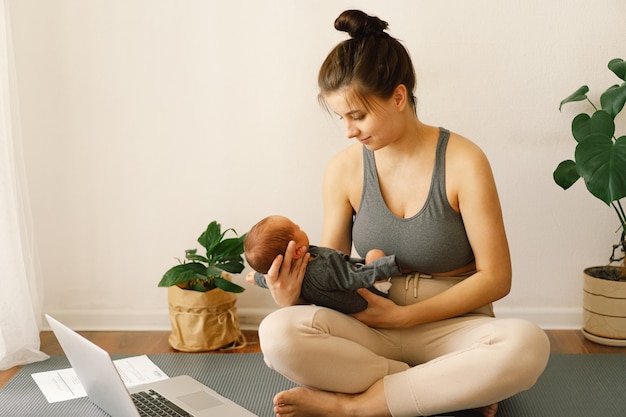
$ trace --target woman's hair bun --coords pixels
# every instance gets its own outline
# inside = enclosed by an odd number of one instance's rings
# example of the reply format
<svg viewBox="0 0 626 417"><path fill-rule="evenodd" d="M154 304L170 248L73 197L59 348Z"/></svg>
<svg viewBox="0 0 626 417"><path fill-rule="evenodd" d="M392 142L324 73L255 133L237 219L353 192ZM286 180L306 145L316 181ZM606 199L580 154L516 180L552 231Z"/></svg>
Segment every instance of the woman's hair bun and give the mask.
<svg viewBox="0 0 626 417"><path fill-rule="evenodd" d="M373 35L384 33L384 30L388 28L388 23L376 17L370 16L359 10L345 10L335 21L335 30L346 32L353 38L362 38Z"/></svg>

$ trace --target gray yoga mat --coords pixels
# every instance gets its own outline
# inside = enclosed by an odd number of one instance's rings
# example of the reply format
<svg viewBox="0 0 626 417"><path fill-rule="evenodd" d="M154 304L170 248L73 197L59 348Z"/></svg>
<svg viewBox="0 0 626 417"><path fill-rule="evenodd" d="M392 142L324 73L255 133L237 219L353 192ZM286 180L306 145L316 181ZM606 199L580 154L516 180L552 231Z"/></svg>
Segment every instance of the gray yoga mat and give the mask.
<svg viewBox="0 0 626 417"><path fill-rule="evenodd" d="M498 417L626 417L626 355L613 354L579 355L556 354L551 356L547 369L534 387L500 403ZM238 354L191 354L177 353L149 355L150 359L170 376L188 374L202 382L261 417L272 417L272 399L275 393L296 385L266 367L260 353ZM29 374L70 367L64 356L55 356L46 361L27 365L0 391L0 417L63 416L98 417L106 415L85 398L49 404ZM445 416L465 417L478 416L471 412L444 413ZM117 359L125 356L113 356Z"/></svg>

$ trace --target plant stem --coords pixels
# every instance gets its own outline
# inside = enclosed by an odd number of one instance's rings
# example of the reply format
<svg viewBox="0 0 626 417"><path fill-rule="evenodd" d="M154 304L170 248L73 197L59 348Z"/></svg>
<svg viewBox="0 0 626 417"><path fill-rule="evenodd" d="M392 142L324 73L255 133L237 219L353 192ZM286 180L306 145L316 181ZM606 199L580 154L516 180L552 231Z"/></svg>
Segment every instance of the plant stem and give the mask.
<svg viewBox="0 0 626 417"><path fill-rule="evenodd" d="M587 97L585 97L586 99L591 105L594 109L594 111L598 111L598 109L591 100Z"/></svg>
<svg viewBox="0 0 626 417"><path fill-rule="evenodd" d="M611 261L619 261L624 259L624 257L618 258L615 257L615 249L620 247L622 253L626 253L626 216L623 208L619 199L611 203L617 214L620 221L622 230L620 239L618 244L614 246L613 254L611 257ZM622 276L626 274L626 266L625 264L620 275Z"/></svg>
<svg viewBox="0 0 626 417"><path fill-rule="evenodd" d="M615 211L618 216L619 219L624 233L624 229L626 229L626 216L624 212L624 210L621 204L620 200L617 200L611 203L611 204Z"/></svg>

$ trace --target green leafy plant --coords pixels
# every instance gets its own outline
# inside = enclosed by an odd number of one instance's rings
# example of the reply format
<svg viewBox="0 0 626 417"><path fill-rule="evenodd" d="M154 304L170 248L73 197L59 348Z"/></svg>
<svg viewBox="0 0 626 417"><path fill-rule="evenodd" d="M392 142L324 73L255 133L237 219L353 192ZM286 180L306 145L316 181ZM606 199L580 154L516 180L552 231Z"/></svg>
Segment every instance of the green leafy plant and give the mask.
<svg viewBox="0 0 626 417"><path fill-rule="evenodd" d="M199 237L198 242L206 251L205 255L198 254L196 249L185 250L185 260L168 270L157 286L166 287L176 285L182 288L202 292L218 288L228 292L239 293L245 289L223 277L223 273L240 273L245 267L242 255L244 251L243 242L246 236L226 238L227 232L231 231L237 236L236 231L231 228L222 232L220 224L213 220Z"/></svg>
<svg viewBox="0 0 626 417"><path fill-rule="evenodd" d="M620 200L626 196L626 136L617 137L615 119L623 109L626 102L626 63L623 59L615 58L608 63L608 67L622 82L608 88L600 96L600 109L588 97L589 88L585 84L560 103L559 110L567 103L587 100L593 109L593 114L579 113L572 121L572 134L577 143L575 150L574 160L566 160L560 163L553 174L554 181L565 190L571 187L579 178L583 178L587 189L591 194L613 208L617 215L621 226L621 236L618 244L614 245L610 261L614 262L623 261L626 250L626 216ZM622 277L626 270L622 268Z"/></svg>

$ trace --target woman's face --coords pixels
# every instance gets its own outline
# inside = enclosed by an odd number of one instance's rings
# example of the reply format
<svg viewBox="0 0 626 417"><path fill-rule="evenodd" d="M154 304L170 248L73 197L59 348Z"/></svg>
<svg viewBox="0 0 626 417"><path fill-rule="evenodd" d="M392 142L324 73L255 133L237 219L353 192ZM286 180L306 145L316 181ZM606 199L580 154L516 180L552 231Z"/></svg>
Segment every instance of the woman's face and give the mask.
<svg viewBox="0 0 626 417"><path fill-rule="evenodd" d="M356 139L370 150L374 151L382 148L393 142L398 138L400 133L398 120L393 118L400 116L393 97L386 100L373 97L368 98L369 106L367 106L348 89L343 89L336 92L325 94L324 98L328 106L344 121L347 139Z"/></svg>

